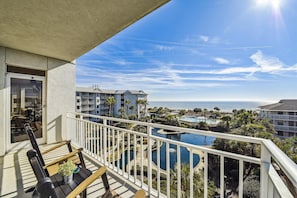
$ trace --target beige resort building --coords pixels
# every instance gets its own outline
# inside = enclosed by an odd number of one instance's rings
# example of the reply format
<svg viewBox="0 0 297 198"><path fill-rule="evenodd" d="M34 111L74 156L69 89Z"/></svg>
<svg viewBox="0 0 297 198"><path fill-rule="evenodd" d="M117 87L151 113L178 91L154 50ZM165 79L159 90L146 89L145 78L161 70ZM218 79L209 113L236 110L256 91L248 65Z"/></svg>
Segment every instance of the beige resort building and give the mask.
<svg viewBox="0 0 297 198"><path fill-rule="evenodd" d="M297 100L291 100L285 99L287 100L281 100L277 103L267 105L263 106L260 106L260 117L263 118L267 118L274 126L278 136L285 138L286 137L297 136Z"/></svg>
<svg viewBox="0 0 297 198"><path fill-rule="evenodd" d="M138 117L142 117L147 115L147 105L140 102L141 101L147 101L147 95L144 91L140 90L117 90L101 89L95 86L93 87L76 87L76 112L95 115L102 115L104 116L109 115L110 107L106 102L107 97L115 97L115 103L111 108L111 112L112 116L121 116L120 108L124 110L127 116L134 114Z"/></svg>

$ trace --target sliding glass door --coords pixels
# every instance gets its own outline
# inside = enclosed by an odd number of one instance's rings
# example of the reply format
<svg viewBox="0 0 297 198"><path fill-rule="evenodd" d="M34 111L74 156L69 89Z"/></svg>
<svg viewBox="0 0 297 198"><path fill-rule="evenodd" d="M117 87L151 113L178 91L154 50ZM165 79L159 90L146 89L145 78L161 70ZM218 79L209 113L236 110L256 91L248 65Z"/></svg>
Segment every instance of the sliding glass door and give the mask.
<svg viewBox="0 0 297 198"><path fill-rule="evenodd" d="M10 145L14 145L28 140L27 134L24 129L24 124L29 123L39 141L43 142L44 138L43 129L43 119L44 93L44 77L10 73L8 76L8 84L10 88L9 95L9 100L10 126L10 133L8 134Z"/></svg>

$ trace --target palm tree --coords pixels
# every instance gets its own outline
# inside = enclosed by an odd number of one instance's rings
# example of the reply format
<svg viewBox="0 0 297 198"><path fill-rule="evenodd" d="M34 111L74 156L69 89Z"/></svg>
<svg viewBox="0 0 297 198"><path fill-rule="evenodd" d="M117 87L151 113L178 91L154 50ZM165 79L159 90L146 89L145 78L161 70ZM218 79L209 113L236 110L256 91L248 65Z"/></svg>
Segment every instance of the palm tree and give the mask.
<svg viewBox="0 0 297 198"><path fill-rule="evenodd" d="M124 107L122 107L118 110L121 115L121 118L124 118L125 116L125 111Z"/></svg>
<svg viewBox="0 0 297 198"><path fill-rule="evenodd" d="M190 177L193 177L193 188L194 192L193 192L195 197L203 197L204 195L204 182L202 174L202 172L193 172L193 175L190 174L190 168L189 164L182 164L180 165L181 181L181 192L177 192L177 166L174 167L174 170L171 170L171 174L170 179L172 196L175 193L180 193L182 198L183 197L189 197L190 193ZM215 186L213 181L209 181L208 184L209 188L208 189L208 197L213 197L215 193Z"/></svg>
<svg viewBox="0 0 297 198"><path fill-rule="evenodd" d="M224 116L221 118L225 125L227 130L229 131L230 129L230 125L231 117L229 115L225 115L227 116Z"/></svg>
<svg viewBox="0 0 297 198"><path fill-rule="evenodd" d="M112 112L112 107L115 103L116 105L116 101L114 97L112 96L111 96L107 98L105 102L107 106L108 104L109 106L109 115L111 118L112 114L111 116Z"/></svg>
<svg viewBox="0 0 297 198"><path fill-rule="evenodd" d="M126 113L128 116L129 112L128 114L129 104L132 102L128 99L125 100L126 109Z"/></svg>
<svg viewBox="0 0 297 198"><path fill-rule="evenodd" d="M141 113L142 114L146 112L146 111L143 111L139 110L143 108L141 108L144 104L144 109L146 110L146 106L148 103L146 99L139 99L137 100L137 104L138 110L137 108L138 113L136 114L138 114L138 118L142 117Z"/></svg>

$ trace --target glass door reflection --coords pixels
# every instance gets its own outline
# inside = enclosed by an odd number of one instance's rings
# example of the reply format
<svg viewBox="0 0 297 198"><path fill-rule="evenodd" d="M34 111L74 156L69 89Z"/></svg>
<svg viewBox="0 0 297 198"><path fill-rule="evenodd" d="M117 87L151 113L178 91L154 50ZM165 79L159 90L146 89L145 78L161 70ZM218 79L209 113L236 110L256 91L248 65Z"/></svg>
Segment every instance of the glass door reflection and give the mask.
<svg viewBox="0 0 297 198"><path fill-rule="evenodd" d="M33 130L37 139L42 137L42 105L43 107L42 100L42 90L43 82L40 80L29 79L11 78L10 81L11 92L10 93L11 102L10 106L11 126L10 124L11 132L11 143L22 142L20 141L28 140L27 134L25 133L24 126L25 123L29 123Z"/></svg>

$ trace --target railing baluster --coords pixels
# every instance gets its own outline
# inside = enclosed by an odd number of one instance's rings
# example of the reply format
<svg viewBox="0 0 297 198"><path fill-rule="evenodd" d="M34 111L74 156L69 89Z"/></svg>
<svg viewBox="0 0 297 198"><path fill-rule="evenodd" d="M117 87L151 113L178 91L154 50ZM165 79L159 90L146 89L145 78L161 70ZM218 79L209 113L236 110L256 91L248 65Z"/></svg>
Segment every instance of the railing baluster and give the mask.
<svg viewBox="0 0 297 198"><path fill-rule="evenodd" d="M90 148L92 157L94 157L94 137L93 130L94 126L91 122L90 124Z"/></svg>
<svg viewBox="0 0 297 198"><path fill-rule="evenodd" d="M160 195L161 190L160 187L160 165L161 167L160 162L160 142L159 140L155 140L157 141L157 188L158 198Z"/></svg>
<svg viewBox="0 0 297 198"><path fill-rule="evenodd" d="M243 169L244 165L243 164L243 160L239 160L239 188L238 192L239 194L239 198L243 198Z"/></svg>
<svg viewBox="0 0 297 198"><path fill-rule="evenodd" d="M147 126L148 142L147 157L148 155L148 169L147 167L148 175L148 189L149 197L152 191L152 140L151 136L152 128L151 126Z"/></svg>
<svg viewBox="0 0 297 198"><path fill-rule="evenodd" d="M130 145L131 147L130 140L130 133L127 133L127 137L128 135L127 139L128 143L127 148L127 152L128 156L127 154L128 158L127 156L128 170L127 171L128 175L128 179L130 179L130 162L131 158L130 153Z"/></svg>
<svg viewBox="0 0 297 198"><path fill-rule="evenodd" d="M189 166L190 164L190 197L193 197L193 176L194 178L193 171L193 151L194 150L190 149L189 158L190 156L189 164L190 162Z"/></svg>
<svg viewBox="0 0 297 198"><path fill-rule="evenodd" d="M96 153L97 159L100 159L100 142L99 144L100 140L99 133L100 135L99 130L100 128L97 124L96 129L96 146L97 150Z"/></svg>
<svg viewBox="0 0 297 198"><path fill-rule="evenodd" d="M122 132L122 175L124 176L126 170L125 163L125 134L126 133Z"/></svg>
<svg viewBox="0 0 297 198"><path fill-rule="evenodd" d="M100 126L100 154L101 162L104 163L103 150L103 126Z"/></svg>
<svg viewBox="0 0 297 198"><path fill-rule="evenodd" d="M176 163L177 171L177 188L178 198L182 197L181 196L181 164L180 149L180 145L177 145L177 165Z"/></svg>
<svg viewBox="0 0 297 198"><path fill-rule="evenodd" d="M111 153L110 138L111 136L111 130L109 127L107 130L107 161L108 167L111 163L111 155L110 157Z"/></svg>
<svg viewBox="0 0 297 198"><path fill-rule="evenodd" d="M86 123L85 126L85 147L87 151L87 153L91 153L89 151L88 145L88 141L89 129L88 125L90 124Z"/></svg>
<svg viewBox="0 0 297 198"><path fill-rule="evenodd" d="M167 197L170 198L171 191L169 190L171 190L170 187L170 149L169 151L170 147L170 143L168 142L166 142L166 165L167 181Z"/></svg>
<svg viewBox="0 0 297 198"><path fill-rule="evenodd" d="M118 174L120 171L120 132L121 131L117 130L117 168Z"/></svg>
<svg viewBox="0 0 297 198"><path fill-rule="evenodd" d="M144 181L144 167L143 163L144 155L143 140L143 136L141 136L141 152L140 150L141 154L141 187L143 187Z"/></svg>
<svg viewBox="0 0 297 198"><path fill-rule="evenodd" d="M268 179L268 188L269 186L268 190L269 188L268 194L268 198L276 197L278 197L273 195L277 194L275 191L274 185L273 184L271 180L272 179Z"/></svg>
<svg viewBox="0 0 297 198"><path fill-rule="evenodd" d="M112 129L112 167L114 170L115 166L115 153L116 155L115 150L116 146L115 141L115 129Z"/></svg>
<svg viewBox="0 0 297 198"><path fill-rule="evenodd" d="M204 198L208 198L208 153L204 151ZM201 157L200 160L203 160Z"/></svg>
<svg viewBox="0 0 297 198"><path fill-rule="evenodd" d="M137 176L137 170L136 172L137 166L137 162L136 164L137 160L137 156L135 155L137 155L136 151L137 147L137 138L135 133L134 136L134 144L133 149L134 147L134 154L133 152L134 158L134 182L136 182Z"/></svg>
<svg viewBox="0 0 297 198"><path fill-rule="evenodd" d="M224 185L225 183L224 178L225 180L224 175L224 157L222 154L220 157L220 197L222 198L226 197L224 195Z"/></svg>
<svg viewBox="0 0 297 198"><path fill-rule="evenodd" d="M104 152L103 157L103 162L106 166L107 158L107 121L105 118L103 121L104 128L103 129L103 149L104 151L103 154Z"/></svg>

